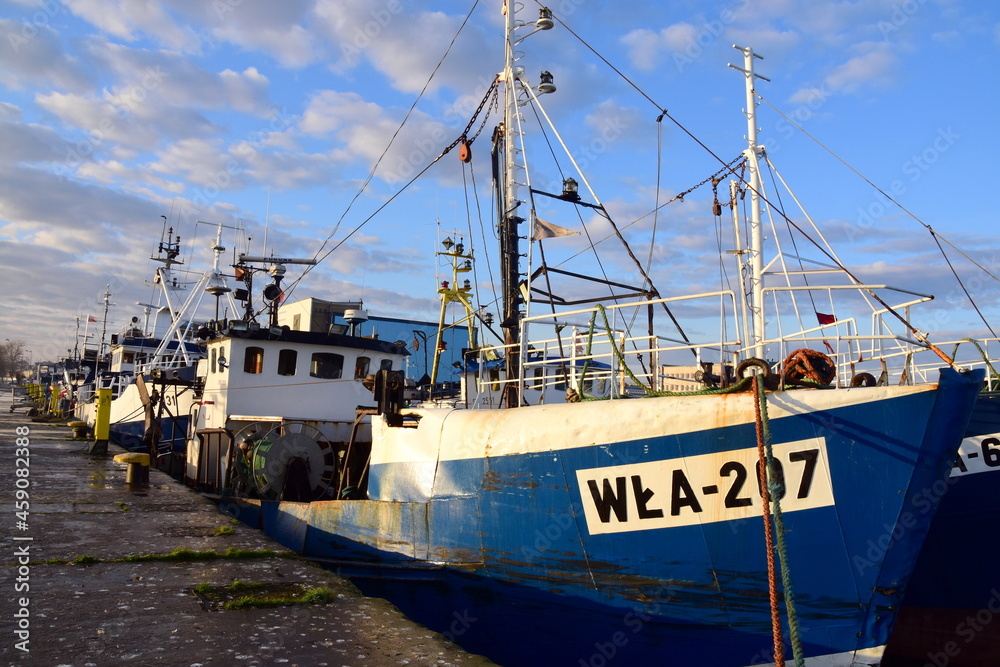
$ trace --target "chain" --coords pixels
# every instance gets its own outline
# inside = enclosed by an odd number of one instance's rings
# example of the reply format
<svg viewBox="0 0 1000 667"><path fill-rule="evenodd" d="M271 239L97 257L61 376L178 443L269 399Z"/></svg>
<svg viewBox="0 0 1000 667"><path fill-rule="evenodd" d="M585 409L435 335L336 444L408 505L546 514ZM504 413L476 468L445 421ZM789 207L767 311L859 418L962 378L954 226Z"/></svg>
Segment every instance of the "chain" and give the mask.
<svg viewBox="0 0 1000 667"><path fill-rule="evenodd" d="M725 173L734 171L734 165L742 159L745 159L742 153L713 174L687 190L676 195L671 201L678 200L683 201L684 197L709 182L720 177Z"/></svg>
<svg viewBox="0 0 1000 667"><path fill-rule="evenodd" d="M497 88L500 77L496 77L491 84L477 108L471 117L469 122L460 135L449 145L442 151L441 155L445 155L464 140L469 146L479 136L486 124L489 114L485 115L478 130L471 140L467 139L469 131L471 130L478 117L491 99L495 102L497 98Z"/></svg>

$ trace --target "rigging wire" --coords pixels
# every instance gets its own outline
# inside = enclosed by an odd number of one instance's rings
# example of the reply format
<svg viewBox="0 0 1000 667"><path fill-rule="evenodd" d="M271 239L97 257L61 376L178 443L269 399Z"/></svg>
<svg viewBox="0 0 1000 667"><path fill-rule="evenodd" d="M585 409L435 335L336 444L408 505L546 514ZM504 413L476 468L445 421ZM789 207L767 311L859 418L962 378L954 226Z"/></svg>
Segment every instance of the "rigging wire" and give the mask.
<svg viewBox="0 0 1000 667"><path fill-rule="evenodd" d="M771 163L767 156L764 156L764 163L767 167L768 172L779 208L777 210L781 217L787 219L784 213L784 207ZM791 232L786 222L786 228L789 232L789 238L798 263L800 272L805 286L809 286L809 279L803 262L799 252L796 240L796 235ZM805 290L814 313L818 313L814 295L812 290Z"/></svg>
<svg viewBox="0 0 1000 667"><path fill-rule="evenodd" d="M625 224L620 226L621 231L627 229L651 216L655 216L657 212L669 205L678 201L683 202L685 197L709 182L714 178L722 174L730 173L741 165L736 164L745 158L741 152L735 159L728 163L719 171L689 188L677 194L670 199L652 210ZM587 248L576 253L566 258L555 266L559 267L578 257L589 248ZM598 245L615 237L615 235L610 233L603 238L597 241L595 245Z"/></svg>
<svg viewBox="0 0 1000 667"><path fill-rule="evenodd" d="M573 36L641 95L659 110L699 146L720 163L725 164L722 159L710 148L632 81L564 23L559 17L553 14L553 18ZM927 339L927 335L915 327L871 289L862 287L867 293L897 319L922 343L937 354L950 365L954 366L954 361ZM847 275L858 284L864 284L852 272L788 217L779 212L780 215L819 250L824 255L833 262ZM752 186L740 175L736 174L734 170L729 170L749 188L753 190ZM756 193L763 202L774 208L770 201L761 193ZM761 99L765 99L755 91L754 95Z"/></svg>
<svg viewBox="0 0 1000 667"><path fill-rule="evenodd" d="M904 206L826 146L815 137L786 115L762 95L754 91L755 95L783 118L860 178L901 210L926 229L931 235L954 276L982 321L994 337L997 337L992 328L968 291L945 252L941 245L942 240L971 263L995 280L1000 282L999 278L933 229L934 228Z"/></svg>
<svg viewBox="0 0 1000 667"><path fill-rule="evenodd" d="M476 174L472 161L469 164L470 177L472 184L472 191L475 202L475 207L480 229L480 233L483 239L485 248L487 238L486 233L486 229L482 212L482 205L479 199L479 195L476 178ZM494 279L492 265L490 259L491 253L487 252L485 253L487 273L489 277L489 282L493 296L492 304L497 304L500 300L499 296L496 291L496 283ZM478 263L474 263L474 277L478 285ZM482 300L480 297L480 306L482 306ZM471 234L471 220L470 222L470 236Z"/></svg>
<svg viewBox="0 0 1000 667"><path fill-rule="evenodd" d="M373 166L359 189L352 198L331 231L312 258L318 263L306 267L302 274L288 285L287 296L290 296L296 285L316 266L325 259L378 213L391 201L413 183L416 178L411 179L386 202L376 210L373 214L366 218L332 248L325 253L323 251L336 233L355 203L367 188L380 165L426 92L429 86L452 49L459 36L467 24L478 5L480 0L475 0L473 4L419 93ZM419 177L445 153L443 153L417 174Z"/></svg>
<svg viewBox="0 0 1000 667"><path fill-rule="evenodd" d="M609 277L601 259L597 252L595 243L585 222L579 207L573 207L576 211L579 221L589 244L588 249L593 250L594 258L600 270L602 276L605 281L609 281ZM565 181L565 174L552 144L546 131L545 126L538 114L538 108L534 105L530 105L535 116L540 132L544 138L561 179ZM531 236L533 236L533 230L531 230ZM612 291L611 296L615 297ZM534 204L531 209L534 210Z"/></svg>

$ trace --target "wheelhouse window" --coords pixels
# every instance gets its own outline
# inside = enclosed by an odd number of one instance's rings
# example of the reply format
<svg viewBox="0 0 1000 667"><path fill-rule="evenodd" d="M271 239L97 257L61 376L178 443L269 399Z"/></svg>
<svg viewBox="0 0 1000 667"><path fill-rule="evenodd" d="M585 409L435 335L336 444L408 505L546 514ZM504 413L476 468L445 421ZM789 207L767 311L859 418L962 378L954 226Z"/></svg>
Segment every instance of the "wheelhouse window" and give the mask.
<svg viewBox="0 0 1000 667"><path fill-rule="evenodd" d="M380 363L380 370L392 371L392 359L383 359Z"/></svg>
<svg viewBox="0 0 1000 667"><path fill-rule="evenodd" d="M285 376L292 376L296 374L297 351L292 349L283 349L279 351L277 374Z"/></svg>
<svg viewBox="0 0 1000 667"><path fill-rule="evenodd" d="M263 362L264 352L262 347L247 347L245 351L244 362L244 372L251 374L260 374L263 370Z"/></svg>
<svg viewBox="0 0 1000 667"><path fill-rule="evenodd" d="M337 379L342 377L344 359L343 355L332 353L313 353L311 359L310 372L310 376L325 379Z"/></svg>
<svg viewBox="0 0 1000 667"><path fill-rule="evenodd" d="M365 377L368 375L371 361L369 357L359 356L356 361L354 379L360 379Z"/></svg>

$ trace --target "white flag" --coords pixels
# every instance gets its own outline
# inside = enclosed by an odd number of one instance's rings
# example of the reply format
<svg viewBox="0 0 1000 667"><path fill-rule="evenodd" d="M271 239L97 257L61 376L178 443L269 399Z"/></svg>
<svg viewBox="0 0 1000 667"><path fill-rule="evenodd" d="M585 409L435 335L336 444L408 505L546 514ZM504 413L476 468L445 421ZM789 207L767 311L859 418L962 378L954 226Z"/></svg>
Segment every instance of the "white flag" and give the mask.
<svg viewBox="0 0 1000 667"><path fill-rule="evenodd" d="M535 216L534 223L534 227L532 236L532 240L536 240L579 234L579 232L575 231L550 223Z"/></svg>

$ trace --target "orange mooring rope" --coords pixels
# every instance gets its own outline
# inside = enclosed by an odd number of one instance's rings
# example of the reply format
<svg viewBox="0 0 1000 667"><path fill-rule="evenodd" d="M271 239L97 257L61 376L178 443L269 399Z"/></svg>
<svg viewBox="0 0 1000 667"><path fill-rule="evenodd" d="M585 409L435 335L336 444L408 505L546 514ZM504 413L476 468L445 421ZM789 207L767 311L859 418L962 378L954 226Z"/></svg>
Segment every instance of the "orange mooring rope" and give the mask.
<svg viewBox="0 0 1000 667"><path fill-rule="evenodd" d="M770 511L771 499L767 476L768 469L765 451L763 427L760 402L761 396L759 384L761 380L759 375L753 375L753 390L755 406L756 437L759 457L758 476L763 508L763 515L765 539L767 551L767 559L769 592L774 650L775 667L784 667L783 642L780 613L780 607L774 555L774 542Z"/></svg>

